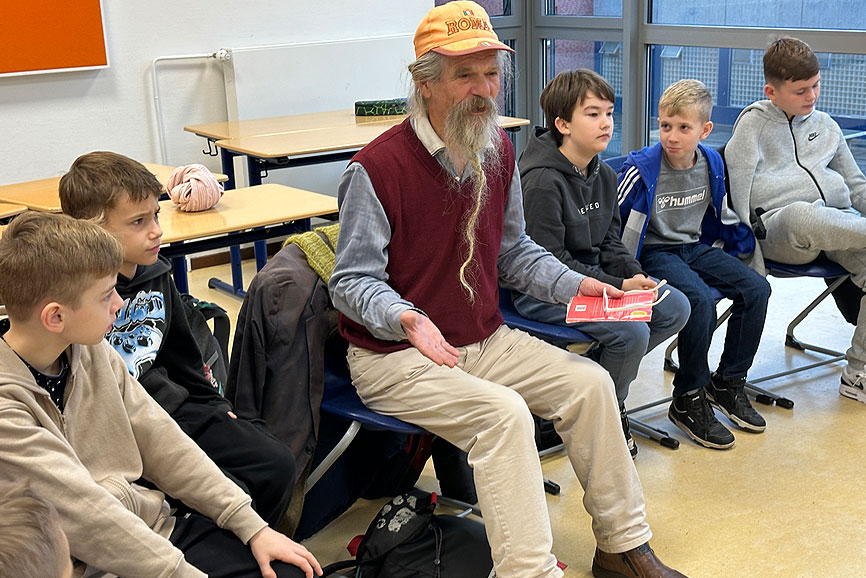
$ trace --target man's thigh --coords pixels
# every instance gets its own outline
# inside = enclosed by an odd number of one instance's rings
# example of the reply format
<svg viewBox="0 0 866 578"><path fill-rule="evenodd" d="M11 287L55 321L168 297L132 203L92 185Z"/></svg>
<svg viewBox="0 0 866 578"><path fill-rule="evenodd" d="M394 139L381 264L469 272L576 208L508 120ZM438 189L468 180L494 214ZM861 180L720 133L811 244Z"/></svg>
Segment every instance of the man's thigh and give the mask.
<svg viewBox="0 0 866 578"><path fill-rule="evenodd" d="M594 362L551 345L520 331L501 326L492 336L479 343L459 348L461 354L457 368L438 366L412 348L384 355L350 346L348 356L353 381L362 400L374 411L396 416L434 432L465 450L476 430L495 426L502 412L523 413L529 418L529 410L544 418L556 417L560 408L600 388L610 397L612 406L617 407L612 382L606 371Z"/></svg>
<svg viewBox="0 0 866 578"><path fill-rule="evenodd" d="M491 382L471 374L462 368L467 356L466 348L458 348L461 352L459 365L453 368L438 366L413 347L391 353L383 354L350 345L348 352L348 359L351 376L359 396L366 406L379 413L394 416L424 428L444 438L462 450L468 451L477 432L495 427L503 413L519 414L523 412L529 424L531 420L527 406L517 393L500 384Z"/></svg>
<svg viewBox="0 0 866 578"><path fill-rule="evenodd" d="M519 330L501 326L491 337L479 344L477 354L468 356L467 370L484 379L501 384L520 395L533 413L547 419L558 418L563 408L589 396L609 397L617 408L612 380L607 371L594 361L559 348Z"/></svg>

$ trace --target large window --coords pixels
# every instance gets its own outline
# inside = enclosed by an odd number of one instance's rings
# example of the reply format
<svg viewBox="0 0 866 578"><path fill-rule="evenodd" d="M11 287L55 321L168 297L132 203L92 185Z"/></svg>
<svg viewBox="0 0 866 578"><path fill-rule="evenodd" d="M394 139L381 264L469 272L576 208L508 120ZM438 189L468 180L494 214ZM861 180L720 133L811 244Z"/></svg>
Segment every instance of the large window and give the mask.
<svg viewBox="0 0 866 578"><path fill-rule="evenodd" d="M812 0L652 0L650 18L651 23L713 26L820 29L866 30L866 9L862 0L836 0L825 2L816 2Z"/></svg>
<svg viewBox="0 0 866 578"><path fill-rule="evenodd" d="M684 78L695 78L706 84L714 98L713 122L715 127L706 144L719 147L729 139L734 122L742 109L756 100L764 99L763 50L662 45L652 45L650 49L650 143L659 141L656 118L658 101L665 88L677 80ZM862 170L866 168L866 101L863 97L863 80L866 76L866 54L848 54L820 53L819 58L822 69L821 91L817 107L833 116L846 133L850 147Z"/></svg>
<svg viewBox="0 0 866 578"><path fill-rule="evenodd" d="M543 43L544 49L544 84L548 82L557 74L564 71L582 68L593 70L603 76L613 88L616 96L614 119L614 134L606 150L602 153L602 157L610 157L622 154L622 66L621 43L577 40L545 39Z"/></svg>
<svg viewBox="0 0 866 578"><path fill-rule="evenodd" d="M573 16L593 16L618 17L622 15L622 0L547 0L546 13L550 15Z"/></svg>
<svg viewBox="0 0 866 578"><path fill-rule="evenodd" d="M512 14L511 7L511 0L474 0L483 7L490 17L501 16L507 16ZM447 3L451 0L435 0L435 6L439 6Z"/></svg>

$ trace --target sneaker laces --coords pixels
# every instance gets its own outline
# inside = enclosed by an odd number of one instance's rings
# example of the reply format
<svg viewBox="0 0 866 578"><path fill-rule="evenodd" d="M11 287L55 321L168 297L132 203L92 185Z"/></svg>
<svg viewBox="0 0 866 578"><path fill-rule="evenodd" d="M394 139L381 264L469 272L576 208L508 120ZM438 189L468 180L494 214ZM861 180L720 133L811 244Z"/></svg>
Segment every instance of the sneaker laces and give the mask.
<svg viewBox="0 0 866 578"><path fill-rule="evenodd" d="M856 373L854 377L853 381L849 382L845 380L846 385L852 386L862 390L866 390L866 376L866 372L861 371Z"/></svg>
<svg viewBox="0 0 866 578"><path fill-rule="evenodd" d="M751 405L743 386L739 386L729 388L731 392L734 405L737 412L741 414L746 412L750 413L754 411L754 409Z"/></svg>

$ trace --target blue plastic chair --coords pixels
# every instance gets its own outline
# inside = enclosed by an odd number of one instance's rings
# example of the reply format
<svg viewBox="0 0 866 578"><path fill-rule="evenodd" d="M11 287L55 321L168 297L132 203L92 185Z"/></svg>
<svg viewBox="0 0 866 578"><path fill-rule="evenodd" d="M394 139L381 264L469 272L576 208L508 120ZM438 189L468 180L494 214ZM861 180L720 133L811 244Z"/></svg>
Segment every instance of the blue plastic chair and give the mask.
<svg viewBox="0 0 866 578"><path fill-rule="evenodd" d="M308 476L304 488L306 495L347 449L362 428L378 431L390 431L406 434L423 434L428 433L425 429L394 417L381 414L367 408L360 399L351 380L347 362L344 355L329 355L326 348L324 367L324 378L323 397L320 407L321 411L343 418L350 421L348 428L339 441ZM471 513L481 517L481 509L477 506L443 496L439 496L439 503L460 510L459 516L463 517Z"/></svg>
<svg viewBox="0 0 866 578"><path fill-rule="evenodd" d="M778 405L790 409L794 406L793 401L779 396L768 390L757 387L755 384L808 370L846 359L844 352L829 349L822 346L801 341L795 337L794 330L817 306L849 277L850 273L840 265L828 259L822 254L818 259L806 264L794 265L765 260L764 264L768 274L778 278L789 278L806 277L834 279L832 283L805 307L789 324L786 329L785 346L802 351L813 351L829 356L825 359L784 371L750 380L747 389L751 391L759 402L770 404L774 402Z"/></svg>
<svg viewBox="0 0 866 578"><path fill-rule="evenodd" d="M335 446L307 477L304 492L308 493L324 474L348 448L362 427L379 431L391 431L407 434L421 434L428 433L424 429L396 418L375 412L367 408L360 399L352 383L345 357L337 357L326 355L324 367L324 383L323 396L320 408L321 411L349 420L350 424L346 432Z"/></svg>
<svg viewBox="0 0 866 578"><path fill-rule="evenodd" d="M511 328L522 330L538 338L558 346L573 343L585 343L593 347L598 344L588 335L574 327L555 325L529 320L518 313L513 304L510 291L506 289L500 288L500 297L499 306L506 325ZM679 441L671 436L668 432L651 426L631 416L635 412L666 402L661 400L652 404L632 409L627 411L629 425L632 430L669 448L674 449L679 448Z"/></svg>

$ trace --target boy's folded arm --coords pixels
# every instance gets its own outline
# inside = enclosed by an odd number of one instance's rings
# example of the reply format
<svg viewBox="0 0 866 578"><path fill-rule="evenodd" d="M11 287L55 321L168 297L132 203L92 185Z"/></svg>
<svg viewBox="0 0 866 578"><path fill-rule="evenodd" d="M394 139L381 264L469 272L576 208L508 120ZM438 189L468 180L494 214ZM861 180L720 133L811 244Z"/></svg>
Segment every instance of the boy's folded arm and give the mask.
<svg viewBox="0 0 866 578"><path fill-rule="evenodd" d="M36 423L29 410L23 404L18 408L7 405L0 413L0 462L3 470L20 472L35 493L50 497L60 516L61 524L69 539L72 556L96 568L122 576L155 576L204 577L205 575L185 561L181 552L167 540L152 530L142 519L122 505L120 500L95 481L67 443Z"/></svg>

